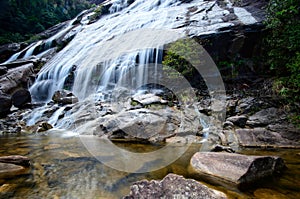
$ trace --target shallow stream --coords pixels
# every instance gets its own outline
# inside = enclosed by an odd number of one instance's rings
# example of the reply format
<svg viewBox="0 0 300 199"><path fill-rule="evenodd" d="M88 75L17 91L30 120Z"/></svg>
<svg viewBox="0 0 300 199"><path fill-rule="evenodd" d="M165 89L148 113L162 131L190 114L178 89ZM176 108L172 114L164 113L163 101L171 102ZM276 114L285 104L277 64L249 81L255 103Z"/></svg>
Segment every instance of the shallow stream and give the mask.
<svg viewBox="0 0 300 199"><path fill-rule="evenodd" d="M193 144L183 156L169 166L154 172L139 174L132 174L123 172L107 167L91 155L77 136L62 136L61 132L53 132L46 135L39 134L22 136L4 135L0 135L0 156L9 155L21 155L28 156L32 161L32 165L27 174L22 175L11 179L0 179L0 198L77 198L113 198L119 198L128 194L130 185L134 182L143 179L161 179L169 173L174 173L188 177L192 177L188 171L188 166L191 156L200 149L201 145ZM229 198L260 198L264 199L277 198L283 199L288 198L293 199L300 198L300 150L280 149L264 150L248 149L239 152L244 154L267 155L278 155L284 159L288 168L281 177L276 177L257 184L257 187L250 188L243 192L229 185L225 186L206 184L211 187L225 192ZM133 144L119 143L118 146L131 151L140 152L144 152L154 150L162 146L156 146L144 144Z"/></svg>

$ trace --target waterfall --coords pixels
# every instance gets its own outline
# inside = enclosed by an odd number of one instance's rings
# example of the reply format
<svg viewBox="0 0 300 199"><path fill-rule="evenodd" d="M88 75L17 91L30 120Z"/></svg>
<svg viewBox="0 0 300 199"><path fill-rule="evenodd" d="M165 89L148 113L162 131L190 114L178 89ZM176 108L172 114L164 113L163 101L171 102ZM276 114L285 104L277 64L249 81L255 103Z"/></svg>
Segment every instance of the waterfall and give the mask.
<svg viewBox="0 0 300 199"><path fill-rule="evenodd" d="M164 49L164 45L182 38L210 34L216 32L220 29L237 25L233 22L229 21L224 22L222 19L229 12L218 5L217 1L196 0L192 1L172 0L137 0L133 1L121 0L114 0L109 10L111 14L102 15L100 20L90 24L85 22L78 26L79 30L74 38L58 53L49 61L45 64L38 74L35 83L31 86L30 91L34 102L42 102L46 103L50 101L55 91L65 88L65 82L71 72L74 76L72 87L68 89L82 102L88 99L104 99L109 98L114 89L120 87L130 88L139 93L138 89L149 82L156 82L162 69L162 62ZM56 121L57 116L64 109L59 109L52 117L50 122L61 127L72 126L72 120L71 115L75 113L70 111L65 114L64 120ZM51 47L51 42L74 30L74 19L62 30L44 42ZM237 10L243 21L246 21L246 16L250 16L248 12L242 8ZM224 0L227 4L226 9L232 8L232 3L228 0ZM201 121L206 129L210 128L202 122L206 122L202 120Z"/></svg>
<svg viewBox="0 0 300 199"><path fill-rule="evenodd" d="M31 56L32 54L33 56L33 53L36 48L37 47L41 45L42 41L37 41L39 42L36 42L33 46L28 49L23 57L25 59Z"/></svg>

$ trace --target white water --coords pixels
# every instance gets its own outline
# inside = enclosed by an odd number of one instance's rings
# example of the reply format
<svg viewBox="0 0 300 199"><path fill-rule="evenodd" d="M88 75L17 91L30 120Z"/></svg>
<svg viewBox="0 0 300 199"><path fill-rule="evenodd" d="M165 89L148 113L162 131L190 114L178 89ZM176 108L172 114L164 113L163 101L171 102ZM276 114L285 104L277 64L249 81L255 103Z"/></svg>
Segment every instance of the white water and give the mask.
<svg viewBox="0 0 300 199"><path fill-rule="evenodd" d="M56 111L54 113L48 121L48 123L52 125L53 126L55 126L59 118L60 115L61 117L61 115L65 109L65 107L61 107Z"/></svg>
<svg viewBox="0 0 300 199"><path fill-rule="evenodd" d="M228 12L217 5L216 1L195 0L189 3L183 3L179 0L137 0L130 5L124 0L115 0L110 10L111 14L101 17L101 19L92 24L83 23L74 39L56 55L43 67L30 91L33 97L33 101L46 102L50 101L54 92L63 88L65 80L70 73L73 66L76 65L75 78L72 93L79 98L79 101L84 101L92 95L97 96L107 93L119 85L123 86L126 85L132 88L136 88L148 82L150 77L154 82L157 77L161 66L163 45L185 36L192 36L205 34L216 32L218 28L233 26L234 24L230 22L223 22L222 19ZM63 109L59 109L52 117L50 121L58 126L71 126L72 119L65 115L64 124L56 119ZM74 19L66 28L47 40L49 44L57 38L69 32L72 28ZM242 8L238 10L240 16L249 16L248 12ZM229 8L232 4L227 0ZM153 36L149 30L153 30ZM197 10L192 12L191 9ZM137 30L139 34L136 35Z"/></svg>
<svg viewBox="0 0 300 199"><path fill-rule="evenodd" d="M28 49L23 57L25 59L31 56L36 48L37 47L40 45L41 45L42 41L38 41L38 42L33 45L33 46Z"/></svg>
<svg viewBox="0 0 300 199"><path fill-rule="evenodd" d="M133 77L136 84L142 84L143 79L147 77L147 72L142 70L142 65L146 66L148 58L153 57L153 50L145 49L137 49L137 51L118 57L112 57L113 60L103 59L107 54L106 49L101 46L119 36L135 30L146 29L169 30L175 29L179 33L186 33L189 27L181 27L187 21L186 16L188 8L195 6L200 10L210 9L213 5L213 12L209 15L212 19L209 25L203 24L201 28L197 28L197 33L192 26L190 31L194 34L203 34L209 31L216 30L216 25L218 28L230 25L230 23L221 23L217 18L222 16L222 9L216 5L214 1L196 1L186 4L178 0L137 0L133 3L124 9L125 1L115 1L112 8L115 12L120 8L113 8L122 5L122 10L116 13L102 17L99 21L90 25L85 25L83 28L69 44L49 62L42 69L35 84L30 89L35 101L49 101L55 91L63 88L64 81L73 65L77 66L76 76L74 85L73 92L80 100L97 91L103 91L109 88L120 79L115 76L121 76L130 70L134 73ZM208 13L203 11L188 17L191 19L195 18L202 23L199 19ZM135 64L136 55L139 54L139 64ZM137 65L135 69L133 71L133 65ZM215 15L220 12L220 16ZM40 97L42 92L44 96Z"/></svg>

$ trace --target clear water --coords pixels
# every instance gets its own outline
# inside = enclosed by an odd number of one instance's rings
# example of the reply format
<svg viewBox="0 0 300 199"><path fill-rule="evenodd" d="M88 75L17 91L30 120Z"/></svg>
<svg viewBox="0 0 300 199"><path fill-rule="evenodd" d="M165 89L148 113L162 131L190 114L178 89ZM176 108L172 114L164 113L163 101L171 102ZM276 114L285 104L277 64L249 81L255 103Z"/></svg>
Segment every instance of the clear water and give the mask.
<svg viewBox="0 0 300 199"><path fill-rule="evenodd" d="M74 136L66 136L66 132L57 131L47 135L40 134L23 136L8 136L2 135L0 138L0 156L17 154L28 156L31 160L32 164L29 173L21 176L9 179L0 179L0 198L74 198L78 199L83 198L87 199L102 198L120 198L129 193L129 187L134 182L143 179L161 179L169 173L174 173L192 178L188 171L188 164L192 155L200 149L200 145L192 145L186 153L174 163L162 169L150 173L138 174L132 174L118 171L110 168L97 161L85 148L78 137ZM229 198L260 198L267 199L271 198L290 199L300 198L300 162L299 157L300 150L290 150L286 149L278 150L250 150L240 151L245 154L266 155L280 155L285 161L288 168L282 176L270 179L266 182L258 183L256 187L243 192L238 190L234 187L229 186L212 185L207 182L203 182L211 187L225 192ZM162 146L157 146L141 144L137 144L119 143L118 146L131 151L140 152L145 152L154 150Z"/></svg>

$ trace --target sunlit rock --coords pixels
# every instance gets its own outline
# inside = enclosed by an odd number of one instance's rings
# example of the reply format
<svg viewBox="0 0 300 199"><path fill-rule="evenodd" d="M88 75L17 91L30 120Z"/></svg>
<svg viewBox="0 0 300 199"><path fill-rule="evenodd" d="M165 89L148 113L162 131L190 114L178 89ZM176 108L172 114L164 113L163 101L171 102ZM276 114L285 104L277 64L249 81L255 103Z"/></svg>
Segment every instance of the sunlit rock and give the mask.
<svg viewBox="0 0 300 199"><path fill-rule="evenodd" d="M205 185L192 179L185 179L184 177L174 174L168 174L165 178L160 181L154 180L149 181L145 180L139 181L133 184L130 189L130 194L122 199L146 198L152 199L161 198L194 198L217 199L224 199L228 197L225 194L219 191L209 188Z"/></svg>

